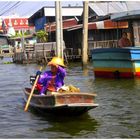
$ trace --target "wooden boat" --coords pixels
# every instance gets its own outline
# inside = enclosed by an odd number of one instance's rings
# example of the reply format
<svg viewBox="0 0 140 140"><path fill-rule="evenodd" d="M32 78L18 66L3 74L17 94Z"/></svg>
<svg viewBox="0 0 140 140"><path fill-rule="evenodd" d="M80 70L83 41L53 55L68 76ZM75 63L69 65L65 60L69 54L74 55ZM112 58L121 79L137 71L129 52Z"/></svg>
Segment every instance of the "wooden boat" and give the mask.
<svg viewBox="0 0 140 140"><path fill-rule="evenodd" d="M98 104L95 104L94 101L96 94L82 93L73 93L71 92L67 93L63 93L53 92L52 94L42 95L33 94L33 95L30 102L30 107L31 107L42 113L50 113L64 115L80 115L88 111L89 110L94 108L98 106ZM26 88L24 89L25 97L25 102L27 102L27 100L30 94L31 90L30 88Z"/></svg>
<svg viewBox="0 0 140 140"><path fill-rule="evenodd" d="M103 48L93 49L92 52L92 58L93 70L96 78L97 77L114 78L129 78L140 77L140 47L130 47L126 48Z"/></svg>

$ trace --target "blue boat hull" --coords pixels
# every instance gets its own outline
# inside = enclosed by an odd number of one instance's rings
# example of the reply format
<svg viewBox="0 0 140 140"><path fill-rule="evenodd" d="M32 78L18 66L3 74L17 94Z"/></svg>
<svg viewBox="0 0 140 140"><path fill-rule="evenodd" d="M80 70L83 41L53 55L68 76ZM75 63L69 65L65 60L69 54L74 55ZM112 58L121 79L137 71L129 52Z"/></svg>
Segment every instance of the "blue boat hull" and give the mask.
<svg viewBox="0 0 140 140"><path fill-rule="evenodd" d="M105 48L93 49L92 52L92 58L93 70L95 74L96 77L108 77L106 78L118 77L127 78L140 77L140 47L132 47L128 48Z"/></svg>

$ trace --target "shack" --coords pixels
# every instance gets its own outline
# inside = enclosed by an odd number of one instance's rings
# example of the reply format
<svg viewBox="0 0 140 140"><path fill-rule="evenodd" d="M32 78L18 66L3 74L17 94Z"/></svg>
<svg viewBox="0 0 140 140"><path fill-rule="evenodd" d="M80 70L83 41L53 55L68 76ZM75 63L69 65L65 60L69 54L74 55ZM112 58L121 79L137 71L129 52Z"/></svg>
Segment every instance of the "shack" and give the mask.
<svg viewBox="0 0 140 140"><path fill-rule="evenodd" d="M13 62L18 63L30 63L34 62L34 57L35 59L34 52L34 45L36 42L36 37L33 35L25 35L27 36L15 37L11 37L10 40L12 42L13 46Z"/></svg>
<svg viewBox="0 0 140 140"><path fill-rule="evenodd" d="M13 48L12 47L9 37L9 36L2 34L0 34L0 54L11 53L12 53Z"/></svg>
<svg viewBox="0 0 140 140"><path fill-rule="evenodd" d="M29 24L33 26L35 26L36 31L42 30L46 30L44 31L48 32L48 42L52 42L52 43L56 41L56 37L55 32L56 28L55 17L55 7L43 7L34 14L29 18ZM83 7L81 6L70 6L70 5L66 7L62 7L62 17L63 21L64 29L68 28L68 26L70 26L77 25L79 20L81 17L83 11ZM72 40L70 40L70 37L64 32L63 38L65 46L64 55L65 55L69 58L67 59L72 59L76 57L80 58L81 57L81 53L80 56L78 56L72 52L77 52L78 50L76 49L73 51L71 47L71 42L74 43L76 42L75 38L76 34L73 34ZM80 53L80 50L79 51Z"/></svg>
<svg viewBox="0 0 140 140"><path fill-rule="evenodd" d="M88 44L89 52L88 54L90 58L91 52L90 50L94 48L106 48L110 47L110 48L114 47L118 47L118 39L120 38L123 31L127 31L128 29L128 22L116 22L111 20L111 14L115 13L119 13L121 11L125 11L127 10L125 4L126 3L116 2L89 2L89 12L88 18L89 16L88 31ZM66 45L66 49L69 50L68 54L75 54L79 55L79 52L81 55L82 43L83 21L83 14L81 14L81 17L77 19L78 18L63 20L63 30L64 38L63 36ZM48 31L53 37L50 39L54 41L55 38L53 38L55 35L55 28L56 24L55 22L51 22L53 23L46 24L46 31ZM118 8L113 8L116 7ZM107 8L108 6L108 10Z"/></svg>
<svg viewBox="0 0 140 140"><path fill-rule="evenodd" d="M129 24L129 29L128 31L130 35L132 43L133 41L133 46L139 46L140 48L140 10L131 10L133 11L122 12L118 14L113 14L111 17L112 20L117 22L122 21L127 21Z"/></svg>
<svg viewBox="0 0 140 140"><path fill-rule="evenodd" d="M55 7L49 6L48 7L44 7L39 10L30 17L29 16L28 22L29 20L29 25L35 26L35 30L37 31L42 30L44 30L46 25L47 24L55 22ZM83 10L84 9L80 6L69 6L67 7L62 7L62 16L63 20L69 19L72 18L80 18L82 14ZM53 40L48 40L51 41Z"/></svg>

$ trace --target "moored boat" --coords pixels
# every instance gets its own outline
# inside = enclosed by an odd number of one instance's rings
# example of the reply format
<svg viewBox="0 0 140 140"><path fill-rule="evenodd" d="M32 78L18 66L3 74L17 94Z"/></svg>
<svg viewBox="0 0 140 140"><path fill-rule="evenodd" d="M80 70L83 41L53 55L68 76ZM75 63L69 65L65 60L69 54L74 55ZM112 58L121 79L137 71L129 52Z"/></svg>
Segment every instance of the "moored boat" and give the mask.
<svg viewBox="0 0 140 140"><path fill-rule="evenodd" d="M93 49L92 54L92 58L93 70L96 78L97 77L115 78L129 78L140 77L140 47L130 47L126 48L103 48Z"/></svg>
<svg viewBox="0 0 140 140"><path fill-rule="evenodd" d="M94 101L96 94L84 93L74 92L65 93L53 92L52 94L42 95L33 94L33 95L30 102L30 107L31 107L43 113L50 113L64 115L80 115L86 112L91 109L95 108L99 105L97 104L95 104ZM31 90L30 88L26 88L24 89L25 97L24 99L26 103L30 94Z"/></svg>

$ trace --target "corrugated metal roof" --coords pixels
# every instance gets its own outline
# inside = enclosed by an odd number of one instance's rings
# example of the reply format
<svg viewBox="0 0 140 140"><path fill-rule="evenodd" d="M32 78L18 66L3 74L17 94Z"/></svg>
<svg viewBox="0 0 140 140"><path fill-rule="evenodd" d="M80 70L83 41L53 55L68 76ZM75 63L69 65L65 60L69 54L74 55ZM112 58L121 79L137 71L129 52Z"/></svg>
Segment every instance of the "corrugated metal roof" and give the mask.
<svg viewBox="0 0 140 140"><path fill-rule="evenodd" d="M114 13L118 13L128 11L135 10L139 10L140 8L140 1L110 1L104 2L106 1L102 2L99 2L100 1L96 2L91 2L89 3L89 7L99 16L103 16Z"/></svg>
<svg viewBox="0 0 140 140"><path fill-rule="evenodd" d="M123 12L117 14L113 14L111 15L111 19L115 21L119 21L123 20L126 21L124 20L136 19L140 19L140 10L135 10L131 11Z"/></svg>
<svg viewBox="0 0 140 140"><path fill-rule="evenodd" d="M63 30L70 28L78 24L78 23L75 18L70 18L72 19L63 20ZM51 32L56 30L56 22L52 22L54 23L47 23L46 26L46 31Z"/></svg>
<svg viewBox="0 0 140 140"><path fill-rule="evenodd" d="M83 7L62 7L62 16L81 16L83 11ZM44 15L47 16L55 16L55 7L45 7L44 10Z"/></svg>
<svg viewBox="0 0 140 140"><path fill-rule="evenodd" d="M117 22L119 23L115 22L114 22L110 20L103 20L105 21L92 22L88 23L88 27L89 31L91 29L111 29L124 28L128 28L128 23L126 22ZM79 25L72 26L67 29L69 31L76 30L82 28L83 28L83 24L77 24Z"/></svg>

